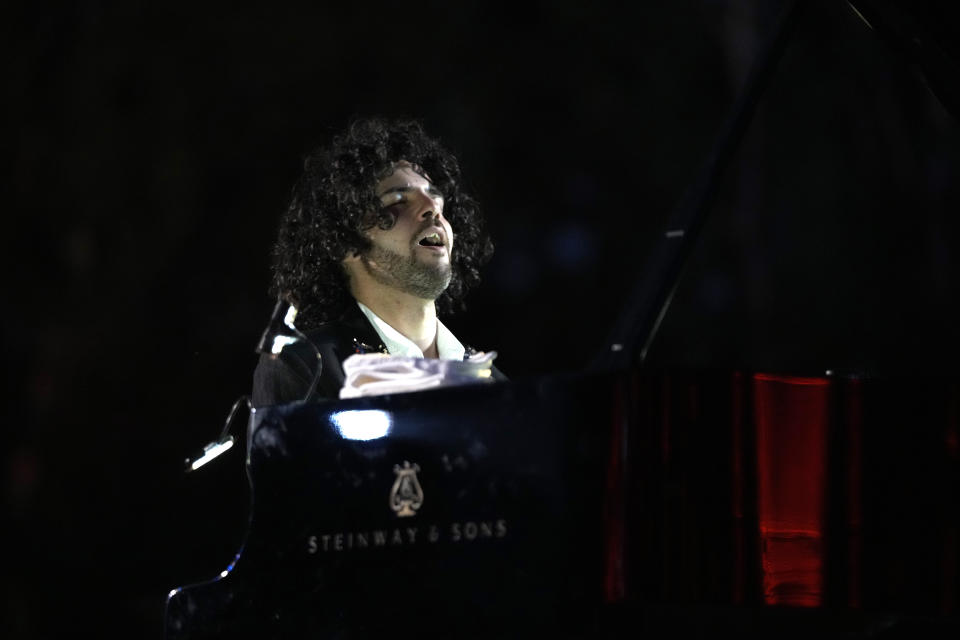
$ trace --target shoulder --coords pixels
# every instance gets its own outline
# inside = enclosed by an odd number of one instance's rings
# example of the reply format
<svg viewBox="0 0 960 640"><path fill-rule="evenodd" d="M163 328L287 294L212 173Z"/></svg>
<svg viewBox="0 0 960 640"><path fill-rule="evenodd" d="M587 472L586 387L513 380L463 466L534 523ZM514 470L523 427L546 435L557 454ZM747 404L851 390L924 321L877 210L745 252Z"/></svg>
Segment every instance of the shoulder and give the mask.
<svg viewBox="0 0 960 640"><path fill-rule="evenodd" d="M319 325L304 332L306 340L301 339L287 346L277 355L262 355L254 372L252 402L254 406L264 406L312 399L337 398L344 379L342 361L353 353L380 350L379 337L358 308L354 307L355 313L349 312L336 320Z"/></svg>

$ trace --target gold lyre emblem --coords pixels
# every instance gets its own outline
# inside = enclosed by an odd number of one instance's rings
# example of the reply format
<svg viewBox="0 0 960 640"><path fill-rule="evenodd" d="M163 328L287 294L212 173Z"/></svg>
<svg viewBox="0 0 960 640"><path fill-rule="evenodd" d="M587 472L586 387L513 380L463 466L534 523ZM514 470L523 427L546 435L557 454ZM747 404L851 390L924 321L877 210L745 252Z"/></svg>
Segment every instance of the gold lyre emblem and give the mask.
<svg viewBox="0 0 960 640"><path fill-rule="evenodd" d="M400 517L414 516L423 503L423 491L416 474L421 470L417 464L411 466L408 461L404 461L402 469L399 465L394 465L394 472L397 476L391 489L389 500L391 509Z"/></svg>

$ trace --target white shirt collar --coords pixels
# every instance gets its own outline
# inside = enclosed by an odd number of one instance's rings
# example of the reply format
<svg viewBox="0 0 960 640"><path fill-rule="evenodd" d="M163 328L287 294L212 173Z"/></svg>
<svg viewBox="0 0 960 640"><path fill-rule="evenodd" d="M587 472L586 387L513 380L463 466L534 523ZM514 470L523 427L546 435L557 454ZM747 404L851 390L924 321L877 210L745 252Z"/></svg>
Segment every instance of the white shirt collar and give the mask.
<svg viewBox="0 0 960 640"><path fill-rule="evenodd" d="M423 358L424 354L420 348L408 338L385 322L361 302L357 301L359 308L371 323L390 354L411 357ZM465 348L442 322L437 318L437 347L439 358L445 360L463 360L465 353Z"/></svg>

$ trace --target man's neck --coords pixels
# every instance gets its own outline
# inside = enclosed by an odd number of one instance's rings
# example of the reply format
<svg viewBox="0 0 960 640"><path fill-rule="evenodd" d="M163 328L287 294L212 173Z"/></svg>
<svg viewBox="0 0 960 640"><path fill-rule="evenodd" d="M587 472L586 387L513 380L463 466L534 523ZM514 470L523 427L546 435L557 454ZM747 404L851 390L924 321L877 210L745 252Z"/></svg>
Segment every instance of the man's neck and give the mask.
<svg viewBox="0 0 960 640"><path fill-rule="evenodd" d="M353 291L354 298L367 307L382 320L406 337L420 348L426 358L438 358L437 343L437 321L434 301L415 297L388 287L363 287Z"/></svg>

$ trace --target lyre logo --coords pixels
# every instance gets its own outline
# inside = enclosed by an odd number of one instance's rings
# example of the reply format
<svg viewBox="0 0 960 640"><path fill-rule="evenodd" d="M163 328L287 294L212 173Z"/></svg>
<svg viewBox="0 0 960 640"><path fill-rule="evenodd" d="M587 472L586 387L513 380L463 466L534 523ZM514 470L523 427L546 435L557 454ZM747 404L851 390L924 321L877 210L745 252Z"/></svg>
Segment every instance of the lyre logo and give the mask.
<svg viewBox="0 0 960 640"><path fill-rule="evenodd" d="M394 465L394 472L397 477L391 489L389 500L391 509L400 517L414 516L423 503L423 491L416 474L421 470L417 464L411 466L408 461L404 461L402 469L399 465Z"/></svg>

